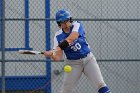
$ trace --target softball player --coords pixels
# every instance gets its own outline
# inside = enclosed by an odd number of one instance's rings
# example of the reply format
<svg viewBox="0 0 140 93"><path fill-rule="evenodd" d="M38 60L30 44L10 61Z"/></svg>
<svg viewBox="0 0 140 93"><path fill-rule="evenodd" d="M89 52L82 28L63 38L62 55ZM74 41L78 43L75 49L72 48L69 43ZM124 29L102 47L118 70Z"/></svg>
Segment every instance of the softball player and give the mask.
<svg viewBox="0 0 140 93"><path fill-rule="evenodd" d="M85 33L82 25L81 22L73 21L72 22L72 18L70 14L67 10L61 9L63 10L59 10L56 14L56 21L58 25L60 28L60 30L56 32L54 39L54 45L53 49L57 50L57 51L54 55L54 52L50 51L45 51L44 54L46 57L50 57L55 60L58 61L62 60L63 50L66 56L65 61L65 62L72 67L72 72L70 73L65 73L64 76L64 80L62 88L61 93L74 93L74 88L76 83L80 78L80 77L82 74L83 73L90 79L97 88L98 89L98 93L111 93L104 81L98 65L94 56L91 52L89 46L89 45L86 40Z"/></svg>

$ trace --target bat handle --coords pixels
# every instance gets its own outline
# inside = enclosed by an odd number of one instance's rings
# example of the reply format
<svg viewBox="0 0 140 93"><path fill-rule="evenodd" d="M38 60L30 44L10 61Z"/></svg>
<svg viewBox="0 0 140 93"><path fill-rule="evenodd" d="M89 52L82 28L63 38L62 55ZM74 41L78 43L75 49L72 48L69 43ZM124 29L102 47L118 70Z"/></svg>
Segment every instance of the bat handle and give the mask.
<svg viewBox="0 0 140 93"><path fill-rule="evenodd" d="M52 55L55 56L57 51L58 50L53 50L49 51L52 52Z"/></svg>
<svg viewBox="0 0 140 93"><path fill-rule="evenodd" d="M57 50L50 50L51 53L52 51L52 55L56 55ZM42 54L44 54L44 52L39 53Z"/></svg>
<svg viewBox="0 0 140 93"><path fill-rule="evenodd" d="M41 54L44 54L44 52L41 52Z"/></svg>

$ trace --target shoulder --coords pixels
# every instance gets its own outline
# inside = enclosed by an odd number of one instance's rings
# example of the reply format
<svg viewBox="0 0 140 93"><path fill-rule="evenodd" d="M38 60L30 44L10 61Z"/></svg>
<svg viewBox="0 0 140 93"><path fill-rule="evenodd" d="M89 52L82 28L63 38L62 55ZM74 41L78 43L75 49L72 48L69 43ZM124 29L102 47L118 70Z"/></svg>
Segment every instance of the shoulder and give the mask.
<svg viewBox="0 0 140 93"><path fill-rule="evenodd" d="M77 29L84 26L82 24L80 21L73 21L72 24L73 29L74 28L78 28Z"/></svg>
<svg viewBox="0 0 140 93"><path fill-rule="evenodd" d="M72 31L78 31L76 32L83 31L83 27L81 23L82 22L77 21L73 21L72 24L72 29L73 27Z"/></svg>
<svg viewBox="0 0 140 93"><path fill-rule="evenodd" d="M55 37L61 34L62 34L63 30L62 32L62 29L59 30L55 32Z"/></svg>
<svg viewBox="0 0 140 93"><path fill-rule="evenodd" d="M72 25L81 25L81 22L79 21L74 21L73 20Z"/></svg>

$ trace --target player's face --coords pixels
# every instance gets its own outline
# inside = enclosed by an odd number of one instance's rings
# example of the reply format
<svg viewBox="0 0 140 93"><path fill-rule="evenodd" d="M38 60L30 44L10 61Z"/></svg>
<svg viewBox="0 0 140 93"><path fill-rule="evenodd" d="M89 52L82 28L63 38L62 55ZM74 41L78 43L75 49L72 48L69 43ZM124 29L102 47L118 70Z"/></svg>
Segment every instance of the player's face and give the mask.
<svg viewBox="0 0 140 93"><path fill-rule="evenodd" d="M66 29L70 28L70 20L66 20L66 21L59 23L61 24L61 28Z"/></svg>

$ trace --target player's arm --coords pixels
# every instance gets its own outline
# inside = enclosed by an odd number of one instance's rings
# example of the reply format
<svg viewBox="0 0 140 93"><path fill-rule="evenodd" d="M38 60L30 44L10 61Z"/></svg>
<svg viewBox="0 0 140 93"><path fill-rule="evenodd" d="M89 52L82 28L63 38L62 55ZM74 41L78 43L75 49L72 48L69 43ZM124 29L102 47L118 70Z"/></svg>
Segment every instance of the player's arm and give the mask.
<svg viewBox="0 0 140 93"><path fill-rule="evenodd" d="M58 51L45 51L44 54L46 57L52 57L50 58L56 61L61 61L62 60L63 52L62 50Z"/></svg>
<svg viewBox="0 0 140 93"><path fill-rule="evenodd" d="M61 48L58 47L58 42L56 38L56 35L55 35L53 40L54 42L53 50L51 51L45 51L44 54L46 57L51 57L53 60L58 61L62 60L63 52L61 49ZM55 51L54 52L54 50L55 50Z"/></svg>
<svg viewBox="0 0 140 93"><path fill-rule="evenodd" d="M79 35L80 34L76 31L74 31L64 40L68 40L66 41L70 44L69 45L74 41L77 39L78 39Z"/></svg>
<svg viewBox="0 0 140 93"><path fill-rule="evenodd" d="M65 40L60 43L56 49L58 51L63 50L68 47L71 43L79 37L79 33L75 31L71 33Z"/></svg>
<svg viewBox="0 0 140 93"><path fill-rule="evenodd" d="M63 51L61 50L63 50L67 47L74 41L77 39L78 39L78 38L81 34L80 30L79 32L80 24L81 23L76 23L74 26L74 27L71 34L62 42L59 44L58 43L57 39L56 41L56 37L55 35L54 42L54 47L56 47L52 49L55 49L57 51L55 56L54 57L53 53L49 52L48 54L46 51L45 55L47 56L47 55L51 56L52 59L57 60L61 60L62 59Z"/></svg>
<svg viewBox="0 0 140 93"><path fill-rule="evenodd" d="M45 51L44 54L46 57L50 57L54 60L57 61L61 61L62 60L63 52L62 50L68 46L75 40L79 37L79 33L75 31L73 31L66 39L55 48L56 51L55 52L49 51ZM53 41L56 42L56 40ZM56 44L53 45L56 46Z"/></svg>
<svg viewBox="0 0 140 93"><path fill-rule="evenodd" d="M73 42L77 39L78 39L78 38L82 33L83 35L83 30L79 30L80 26L80 23L75 23L73 29L72 28L72 33L62 42L57 46L60 46L56 49L61 50L59 49L63 50L67 47Z"/></svg>
<svg viewBox="0 0 140 93"><path fill-rule="evenodd" d="M46 57L50 57L54 60L59 61L61 60L63 55L63 51L62 50L68 46L75 40L79 37L79 33L75 31L73 31L63 42L58 45L58 44L59 43L55 44L57 43L54 43L54 47L57 47L53 50L57 50L55 52L49 51L45 51L44 54ZM54 38L54 42L56 42L57 42L56 39L57 38Z"/></svg>
<svg viewBox="0 0 140 93"><path fill-rule="evenodd" d="M81 33L80 28L81 24L79 22L75 22L73 25L72 33L65 39L69 44L69 45L77 39L79 38L77 37L79 37Z"/></svg>

